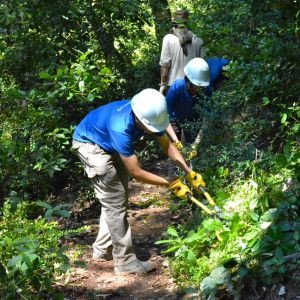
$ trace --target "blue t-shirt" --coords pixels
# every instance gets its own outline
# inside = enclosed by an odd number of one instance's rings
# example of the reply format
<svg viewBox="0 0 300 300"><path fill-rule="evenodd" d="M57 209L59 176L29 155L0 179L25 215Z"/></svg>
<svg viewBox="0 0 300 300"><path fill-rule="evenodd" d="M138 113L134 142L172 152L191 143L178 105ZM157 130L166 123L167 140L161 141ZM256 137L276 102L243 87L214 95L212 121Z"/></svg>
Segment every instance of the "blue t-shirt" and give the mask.
<svg viewBox="0 0 300 300"><path fill-rule="evenodd" d="M134 118L132 113L131 100L121 100L104 105L90 112L80 123L74 130L73 139L82 142L86 142L98 144L102 148L110 152L116 153L117 152L124 156L128 157L133 155L132 143L136 141L143 136L145 130L140 130L135 127ZM155 136L163 136L164 132L154 133Z"/></svg>
<svg viewBox="0 0 300 300"><path fill-rule="evenodd" d="M176 119L180 121L186 120L191 121L191 120L199 118L199 114L194 107L198 104L199 99L199 95L194 95L196 96L191 97L188 93L185 86L185 79L176 79L170 87L167 94L166 100L168 108L168 113L171 117L171 119Z"/></svg>
<svg viewBox="0 0 300 300"><path fill-rule="evenodd" d="M216 59L210 59L206 62L209 66L209 70L210 82L209 86L207 86L206 91L206 95L210 97L212 95L212 91L216 86L222 79L223 78L222 71L223 66L225 66L228 62L226 59L222 58L219 61L219 58L214 58Z"/></svg>

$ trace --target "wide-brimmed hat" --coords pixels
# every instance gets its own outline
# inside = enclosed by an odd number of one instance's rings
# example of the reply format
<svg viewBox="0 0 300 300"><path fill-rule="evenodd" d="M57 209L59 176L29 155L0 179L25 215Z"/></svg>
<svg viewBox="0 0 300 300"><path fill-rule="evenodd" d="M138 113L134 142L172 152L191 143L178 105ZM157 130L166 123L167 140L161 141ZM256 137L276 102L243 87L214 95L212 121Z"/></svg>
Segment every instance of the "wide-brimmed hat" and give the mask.
<svg viewBox="0 0 300 300"><path fill-rule="evenodd" d="M178 19L179 19L183 22L186 22L188 20L189 16L189 15L188 11L184 10L177 10L175 13L173 20L170 21L173 23L178 23Z"/></svg>

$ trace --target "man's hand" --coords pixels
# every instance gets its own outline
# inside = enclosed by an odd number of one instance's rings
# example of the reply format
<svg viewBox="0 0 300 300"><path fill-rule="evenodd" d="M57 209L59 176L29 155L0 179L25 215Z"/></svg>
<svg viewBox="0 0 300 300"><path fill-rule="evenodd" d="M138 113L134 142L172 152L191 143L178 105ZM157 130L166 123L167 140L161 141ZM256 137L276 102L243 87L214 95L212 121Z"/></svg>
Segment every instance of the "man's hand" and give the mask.
<svg viewBox="0 0 300 300"><path fill-rule="evenodd" d="M192 196L193 194L190 190L188 186L182 183L180 178L177 178L177 180L175 176L175 178L176 180L171 183L168 187L172 190L177 197L183 198L187 200L187 193L190 193Z"/></svg>
<svg viewBox="0 0 300 300"><path fill-rule="evenodd" d="M167 90L167 84L165 83L162 84L159 84L160 87L159 92L166 97L167 93L168 88Z"/></svg>
<svg viewBox="0 0 300 300"><path fill-rule="evenodd" d="M197 192L202 193L200 189L199 188L200 185L204 187L205 187L205 184L203 180L201 175L196 173L195 172L191 170L188 175L185 176L185 178Z"/></svg>
<svg viewBox="0 0 300 300"><path fill-rule="evenodd" d="M183 146L181 142L182 141L176 141L173 143L176 148L179 149L183 148Z"/></svg>

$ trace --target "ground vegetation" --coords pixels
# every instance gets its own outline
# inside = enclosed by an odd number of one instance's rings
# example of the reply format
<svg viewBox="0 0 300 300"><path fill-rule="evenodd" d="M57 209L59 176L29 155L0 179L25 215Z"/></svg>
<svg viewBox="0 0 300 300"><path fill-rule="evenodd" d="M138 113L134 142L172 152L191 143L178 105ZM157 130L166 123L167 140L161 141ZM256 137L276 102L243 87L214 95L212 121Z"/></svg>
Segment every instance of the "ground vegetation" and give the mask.
<svg viewBox="0 0 300 300"><path fill-rule="evenodd" d="M168 207L170 212L179 212L181 222L170 222L169 228L156 241L168 257L170 273L179 290L185 290L191 299L216 299L222 297L238 300L250 290L262 298L269 299L273 286L279 284L299 287L300 215L299 183L300 177L299 129L300 64L299 39L300 7L299 1L254 0L250 1L204 0L200 3L192 1L100 1L82 0L58 1L9 0L0 4L0 169L0 202L1 206L0 227L0 299L64 299L64 294L52 284L57 276L66 276L67 283L75 267L85 268L88 264L69 255L68 243L64 243L63 237L89 230L82 222L80 226L60 226L77 217L76 209L82 209L81 215L95 200L95 196L70 145L73 129L90 110L115 100L130 99L142 89L150 87L158 89L159 77L159 59L162 37L169 32L171 14L178 9L188 9L191 15L188 24L195 34L203 39L206 52L204 58L224 57L231 63L225 68L228 79L222 82L211 98L203 97L203 104L211 109L201 112L207 123L197 156L192 161L193 169L203 175L208 191L223 214L216 220L195 205L183 200L177 201L160 191L155 200L141 202L145 206L160 202ZM151 159L161 160L163 156L154 140L146 136L134 146L141 165L149 169ZM70 205L74 199L66 193L70 186L76 186L76 202L79 206ZM196 134L203 124L185 122L189 131ZM212 209L202 196L195 193L195 197ZM299 296L296 289L291 288L289 298ZM98 291L90 291L90 298L97 296ZM217 238L216 231L220 233L221 240Z"/></svg>

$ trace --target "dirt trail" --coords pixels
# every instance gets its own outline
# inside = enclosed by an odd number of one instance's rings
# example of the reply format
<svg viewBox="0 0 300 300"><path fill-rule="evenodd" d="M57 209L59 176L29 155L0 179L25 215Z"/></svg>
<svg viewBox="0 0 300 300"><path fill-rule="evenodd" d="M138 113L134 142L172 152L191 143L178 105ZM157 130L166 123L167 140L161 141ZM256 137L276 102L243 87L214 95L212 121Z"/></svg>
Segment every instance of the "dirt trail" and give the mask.
<svg viewBox="0 0 300 300"><path fill-rule="evenodd" d="M68 250L66 254L72 259L84 261L89 267L85 269L72 267L72 271L69 277L65 276L57 279L56 286L56 290L64 295L68 299L72 300L95 299L122 299L127 300L158 299L162 300L181 299L185 298L182 292L179 293L173 280L168 271L168 262L165 254L161 254L161 245L154 245L155 242L162 239L166 231L168 226L176 217L176 213L171 213L167 206L170 202L170 192L165 188L156 186L148 185L131 180L129 185L130 191L130 195L128 211L128 219L131 226L133 242L138 259L145 261L150 259L155 262L155 267L150 273L139 275L116 276L114 272L113 262L97 262L91 259L92 251L92 245L98 232L98 224L100 209L100 204L93 202L91 207L87 208L82 213L74 212L72 220L68 223L76 223L73 227L86 225L90 225L91 229L77 235L71 234L63 240L63 245L68 245ZM164 177L167 177L167 164L165 160L161 162L156 162L149 167L151 171ZM140 206L141 203L145 205Z"/></svg>

